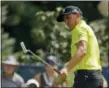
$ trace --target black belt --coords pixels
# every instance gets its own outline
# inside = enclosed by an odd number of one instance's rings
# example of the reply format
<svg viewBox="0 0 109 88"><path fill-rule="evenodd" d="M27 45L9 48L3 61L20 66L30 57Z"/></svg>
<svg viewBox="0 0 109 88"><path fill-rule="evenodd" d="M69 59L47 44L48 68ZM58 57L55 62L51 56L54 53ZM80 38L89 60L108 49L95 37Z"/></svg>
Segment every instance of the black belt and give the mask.
<svg viewBox="0 0 109 88"><path fill-rule="evenodd" d="M74 73L75 75L80 74L86 74L97 73L101 73L101 70L78 70Z"/></svg>

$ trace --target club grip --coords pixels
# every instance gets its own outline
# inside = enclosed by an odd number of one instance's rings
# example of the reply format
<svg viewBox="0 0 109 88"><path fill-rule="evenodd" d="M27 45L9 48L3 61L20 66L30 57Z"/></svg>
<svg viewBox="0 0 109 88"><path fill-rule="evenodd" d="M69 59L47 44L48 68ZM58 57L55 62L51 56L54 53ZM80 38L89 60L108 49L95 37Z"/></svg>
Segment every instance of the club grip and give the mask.
<svg viewBox="0 0 109 88"><path fill-rule="evenodd" d="M54 68L53 70L54 70L59 74L61 74L58 70Z"/></svg>
<svg viewBox="0 0 109 88"><path fill-rule="evenodd" d="M27 53L27 50L25 45L24 42L21 42L20 44L22 49L24 53Z"/></svg>

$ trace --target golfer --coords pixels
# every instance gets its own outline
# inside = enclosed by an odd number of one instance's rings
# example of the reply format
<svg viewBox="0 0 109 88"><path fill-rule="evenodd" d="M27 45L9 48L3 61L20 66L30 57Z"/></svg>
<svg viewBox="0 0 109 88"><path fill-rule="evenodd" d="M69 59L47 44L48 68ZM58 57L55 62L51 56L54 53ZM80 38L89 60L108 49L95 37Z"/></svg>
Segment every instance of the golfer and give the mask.
<svg viewBox="0 0 109 88"><path fill-rule="evenodd" d="M57 21L60 22L65 22L65 23L69 28L71 32L72 36L71 45L71 59L67 62L68 64L61 70L61 74L66 74L73 69L75 76L73 88L102 88L103 86L103 81L102 72L101 74L102 69L101 65L100 58L99 46L95 35L91 27L82 19L83 17L82 11L77 7L75 6L68 6L60 12L59 16L57 17Z"/></svg>

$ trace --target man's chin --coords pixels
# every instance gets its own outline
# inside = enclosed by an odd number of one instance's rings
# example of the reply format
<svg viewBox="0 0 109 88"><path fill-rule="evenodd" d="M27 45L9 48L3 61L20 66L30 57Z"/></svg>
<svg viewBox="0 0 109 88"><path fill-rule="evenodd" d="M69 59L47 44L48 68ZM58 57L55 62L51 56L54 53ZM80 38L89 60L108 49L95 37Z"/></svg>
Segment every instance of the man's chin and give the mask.
<svg viewBox="0 0 109 88"><path fill-rule="evenodd" d="M14 73L12 72L5 71L5 73L10 75L10 74Z"/></svg>
<svg viewBox="0 0 109 88"><path fill-rule="evenodd" d="M73 27L68 28L70 29L71 32L73 29Z"/></svg>

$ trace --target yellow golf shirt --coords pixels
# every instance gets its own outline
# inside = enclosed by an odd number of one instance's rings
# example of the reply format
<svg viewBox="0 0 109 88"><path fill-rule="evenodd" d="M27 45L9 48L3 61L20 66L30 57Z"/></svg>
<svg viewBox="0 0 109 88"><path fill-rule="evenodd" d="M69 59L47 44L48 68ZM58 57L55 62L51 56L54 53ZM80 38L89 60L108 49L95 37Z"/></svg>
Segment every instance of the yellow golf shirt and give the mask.
<svg viewBox="0 0 109 88"><path fill-rule="evenodd" d="M66 79L66 83L67 87L72 87L74 83L74 80L75 76L73 70L73 68L69 73L68 71L68 75Z"/></svg>
<svg viewBox="0 0 109 88"><path fill-rule="evenodd" d="M98 43L95 35L91 27L87 25L87 23L83 20L81 20L74 29L73 28L71 32L72 34L71 50L71 56L73 57L75 54L77 50L77 46L76 44L81 40L83 40L87 42L87 50L86 54L83 58L73 69L74 71L79 70L101 70L100 56Z"/></svg>

